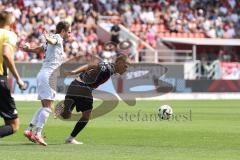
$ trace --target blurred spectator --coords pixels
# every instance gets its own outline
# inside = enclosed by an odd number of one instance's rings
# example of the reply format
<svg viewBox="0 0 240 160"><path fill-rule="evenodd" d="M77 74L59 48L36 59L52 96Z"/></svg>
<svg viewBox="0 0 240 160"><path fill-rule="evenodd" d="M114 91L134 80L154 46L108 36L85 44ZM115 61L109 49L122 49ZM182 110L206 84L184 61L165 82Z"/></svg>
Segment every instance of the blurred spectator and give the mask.
<svg viewBox="0 0 240 160"><path fill-rule="evenodd" d="M116 44L118 44L120 42L119 37L120 32L119 21L118 19L114 19L113 22L113 27L112 25L110 32L111 30L111 41L115 43Z"/></svg>
<svg viewBox="0 0 240 160"><path fill-rule="evenodd" d="M15 54L15 60L21 62L30 60L29 59L29 57L27 53L20 50L18 50Z"/></svg>
<svg viewBox="0 0 240 160"><path fill-rule="evenodd" d="M218 0L214 1L210 0L160 0L156 1L138 0L92 0L70 1L58 0L44 1L16 0L0 1L0 10L5 10L12 11L17 18L16 31L20 38L19 41L39 43L42 42L41 37L43 31L54 32L54 25L62 20L72 23L72 30L73 36L76 41L68 44L65 48L65 52L68 58L74 56L80 51L84 53L88 57L93 54L97 54L102 51L99 46L99 40L96 33L97 23L99 15L106 16L117 16L121 21L113 21L114 25L112 29L113 33L112 39L115 43L119 43L119 23L125 26L152 46L156 47L156 41L158 37L169 36L188 37L199 34L203 37L214 38L240 38L240 2L237 0ZM35 62L36 56L31 53L24 53L18 50L15 57L19 61L31 61ZM43 52L37 56L37 60L43 60Z"/></svg>
<svg viewBox="0 0 240 160"><path fill-rule="evenodd" d="M224 49L220 49L219 51L218 58L220 61L226 62L230 62L231 60L231 55L227 53L226 52Z"/></svg>
<svg viewBox="0 0 240 160"><path fill-rule="evenodd" d="M33 52L32 57L30 61L31 63L35 63L38 62L37 55L38 54L34 53Z"/></svg>

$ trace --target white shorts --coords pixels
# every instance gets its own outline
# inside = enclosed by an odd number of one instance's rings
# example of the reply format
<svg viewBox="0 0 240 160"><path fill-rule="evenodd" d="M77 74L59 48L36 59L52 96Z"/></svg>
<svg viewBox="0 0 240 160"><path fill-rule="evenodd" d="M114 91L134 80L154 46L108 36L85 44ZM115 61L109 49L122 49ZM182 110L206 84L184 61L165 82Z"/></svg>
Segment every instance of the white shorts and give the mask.
<svg viewBox="0 0 240 160"><path fill-rule="evenodd" d="M45 70L42 70L38 73L37 78L37 83L38 99L41 100L54 100L55 98L56 93L56 89L54 91L54 87L55 89L56 87L56 83L53 83L58 81L53 77L52 78L51 73L46 72Z"/></svg>

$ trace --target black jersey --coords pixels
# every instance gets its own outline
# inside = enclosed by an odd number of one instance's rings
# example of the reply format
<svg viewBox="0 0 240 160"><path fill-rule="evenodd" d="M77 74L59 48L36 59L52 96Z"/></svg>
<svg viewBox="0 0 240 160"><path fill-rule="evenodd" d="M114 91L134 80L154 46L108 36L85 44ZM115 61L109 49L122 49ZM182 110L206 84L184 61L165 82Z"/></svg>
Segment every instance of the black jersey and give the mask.
<svg viewBox="0 0 240 160"><path fill-rule="evenodd" d="M94 89L95 88L96 88L100 85L106 82L114 73L114 65L112 63L100 62L97 68L89 70L90 71L80 73L80 75L79 76L82 81L90 87Z"/></svg>

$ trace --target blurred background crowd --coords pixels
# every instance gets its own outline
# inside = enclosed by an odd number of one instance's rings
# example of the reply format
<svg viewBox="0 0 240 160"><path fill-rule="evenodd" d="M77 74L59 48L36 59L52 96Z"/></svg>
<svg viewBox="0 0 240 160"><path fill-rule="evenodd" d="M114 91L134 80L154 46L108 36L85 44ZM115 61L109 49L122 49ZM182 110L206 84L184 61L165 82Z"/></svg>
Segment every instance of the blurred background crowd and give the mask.
<svg viewBox="0 0 240 160"><path fill-rule="evenodd" d="M33 45L40 44L43 40L42 35L43 31L54 32L56 24L61 20L65 20L72 24L72 34L75 40L73 42L65 44L65 52L68 59L80 53L85 55L87 59L93 55L104 56L104 46L99 40L96 31L96 27L100 16L115 16L119 17L119 22L153 47L157 47L158 39L162 37L204 38L240 38L240 3L236 0L147 0L71 0L73 1L63 0L35 1L27 0L0 0L0 10L7 10L13 12L17 18L16 31L19 37L18 45L22 45L27 42ZM33 53L27 53L18 49L15 56L16 61L38 62L44 58L44 53L37 55Z"/></svg>

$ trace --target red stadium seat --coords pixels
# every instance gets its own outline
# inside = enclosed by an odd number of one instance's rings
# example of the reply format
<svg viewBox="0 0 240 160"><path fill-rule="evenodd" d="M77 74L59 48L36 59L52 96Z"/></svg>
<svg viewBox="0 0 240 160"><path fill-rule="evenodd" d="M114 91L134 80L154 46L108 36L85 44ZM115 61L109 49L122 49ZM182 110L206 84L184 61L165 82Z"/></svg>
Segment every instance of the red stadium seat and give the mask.
<svg viewBox="0 0 240 160"><path fill-rule="evenodd" d="M205 34L204 33L200 33L200 38L205 38Z"/></svg>
<svg viewBox="0 0 240 160"><path fill-rule="evenodd" d="M169 32L165 32L164 35L164 37L171 37L171 34Z"/></svg>
<svg viewBox="0 0 240 160"><path fill-rule="evenodd" d="M183 33L177 33L176 37L179 38L183 37Z"/></svg>
<svg viewBox="0 0 240 160"><path fill-rule="evenodd" d="M141 24L136 24L136 31L139 32L141 31Z"/></svg>
<svg viewBox="0 0 240 160"><path fill-rule="evenodd" d="M163 24L159 24L161 25L158 25L158 32L165 32L166 30L164 25Z"/></svg>
<svg viewBox="0 0 240 160"><path fill-rule="evenodd" d="M158 38L163 38L164 37L164 33L160 32L159 34L158 32Z"/></svg>
<svg viewBox="0 0 240 160"><path fill-rule="evenodd" d="M142 24L141 26L141 30L142 32L146 32L147 30L147 25L146 24Z"/></svg>
<svg viewBox="0 0 240 160"><path fill-rule="evenodd" d="M131 27L131 31L134 32L140 32L141 28L141 24L133 24Z"/></svg>
<svg viewBox="0 0 240 160"><path fill-rule="evenodd" d="M194 33L194 38L201 38L200 35L200 33Z"/></svg>
<svg viewBox="0 0 240 160"><path fill-rule="evenodd" d="M188 38L194 38L194 34L192 33L188 33Z"/></svg>
<svg viewBox="0 0 240 160"><path fill-rule="evenodd" d="M136 28L135 25L132 25L130 29L131 32L136 32Z"/></svg>
<svg viewBox="0 0 240 160"><path fill-rule="evenodd" d="M182 37L185 38L189 37L188 36L188 33L182 33Z"/></svg>
<svg viewBox="0 0 240 160"><path fill-rule="evenodd" d="M177 33L173 32L169 35L174 38L177 37Z"/></svg>

